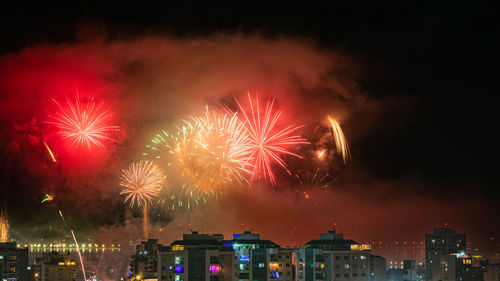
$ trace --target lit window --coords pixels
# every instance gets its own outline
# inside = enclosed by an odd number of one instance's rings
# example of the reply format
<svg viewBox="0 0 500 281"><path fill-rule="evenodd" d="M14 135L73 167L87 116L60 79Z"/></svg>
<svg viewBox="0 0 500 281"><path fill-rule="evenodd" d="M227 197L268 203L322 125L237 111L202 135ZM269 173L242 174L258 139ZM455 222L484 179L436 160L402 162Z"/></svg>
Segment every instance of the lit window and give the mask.
<svg viewBox="0 0 500 281"><path fill-rule="evenodd" d="M221 271L221 267L217 265L210 265L209 268L209 272L214 273L219 273Z"/></svg>
<svg viewBox="0 0 500 281"><path fill-rule="evenodd" d="M184 257L178 256L176 257L175 258L174 263L177 265L183 264L183 258Z"/></svg>
<svg viewBox="0 0 500 281"><path fill-rule="evenodd" d="M249 262L250 260L249 256L247 255L240 255L239 260L241 262Z"/></svg>
<svg viewBox="0 0 500 281"><path fill-rule="evenodd" d="M182 245L173 245L172 247L172 251L180 251L184 250L184 246Z"/></svg>
<svg viewBox="0 0 500 281"><path fill-rule="evenodd" d="M270 269L273 270L277 270L278 268L278 263L270 263L269 266Z"/></svg>
<svg viewBox="0 0 500 281"><path fill-rule="evenodd" d="M348 264L344 264L344 268L347 269L351 268L350 267L350 265Z"/></svg>

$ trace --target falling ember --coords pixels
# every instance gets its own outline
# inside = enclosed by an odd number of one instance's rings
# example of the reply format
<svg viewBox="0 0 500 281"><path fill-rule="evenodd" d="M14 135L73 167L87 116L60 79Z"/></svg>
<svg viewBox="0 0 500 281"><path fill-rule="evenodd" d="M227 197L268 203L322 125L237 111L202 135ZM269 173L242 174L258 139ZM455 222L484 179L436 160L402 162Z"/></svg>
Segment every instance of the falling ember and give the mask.
<svg viewBox="0 0 500 281"><path fill-rule="evenodd" d="M236 101L245 120L250 140L251 160L253 167L253 171L252 180L260 180L258 179L268 180L274 185L276 181L274 174L271 168L273 162L277 163L282 167L290 174L286 164L280 155L286 154L301 158L301 156L287 150L286 147L301 144L308 144L307 140L294 133L301 127L293 124L285 126L283 129L277 129L277 123L283 111L274 109L275 98L267 101L266 107L262 109L257 96L254 101L248 93L249 105L250 107L248 113L236 99Z"/></svg>
<svg viewBox="0 0 500 281"><path fill-rule="evenodd" d="M52 151L48 145L45 141L43 141L44 145L48 152L51 158L54 163L56 162L56 159Z"/></svg>
<svg viewBox="0 0 500 281"><path fill-rule="evenodd" d="M348 144L344 134L340 126L337 121L329 116L328 115L328 120L330 124L330 126L331 132L335 142L336 148L338 153L340 153L343 159L343 160L345 164L350 157L350 154Z"/></svg>
<svg viewBox="0 0 500 281"><path fill-rule="evenodd" d="M74 102L68 99L65 106L61 105L58 101L53 100L57 107L59 112L52 116L52 120L46 123L53 125L58 129L58 133L64 138L70 140L72 144L81 147L86 146L90 151L94 147L104 147L104 141L111 140L110 136L114 131L118 131L120 127L113 125L112 118L113 114L109 111L104 109L102 104L94 102L93 97L85 102L81 101L77 94Z"/></svg>
<svg viewBox="0 0 500 281"><path fill-rule="evenodd" d="M325 153L325 150L320 150L322 151L318 151L317 154L318 159L322 159Z"/></svg>
<svg viewBox="0 0 500 281"><path fill-rule="evenodd" d="M66 222L62 213L60 209L59 212L59 214L64 224L66 225Z"/></svg>
<svg viewBox="0 0 500 281"><path fill-rule="evenodd" d="M54 200L53 199L53 195L45 194L45 198L40 202L42 203L46 202Z"/></svg>
<svg viewBox="0 0 500 281"><path fill-rule="evenodd" d="M9 240L9 228L10 228L6 210L5 209L0 212L0 242L8 242Z"/></svg>

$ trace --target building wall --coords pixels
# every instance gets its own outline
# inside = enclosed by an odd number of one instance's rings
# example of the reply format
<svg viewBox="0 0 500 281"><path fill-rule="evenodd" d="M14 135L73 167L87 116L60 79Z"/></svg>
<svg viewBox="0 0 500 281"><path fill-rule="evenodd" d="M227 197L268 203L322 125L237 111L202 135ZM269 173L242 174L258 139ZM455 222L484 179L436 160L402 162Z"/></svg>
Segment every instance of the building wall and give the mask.
<svg viewBox="0 0 500 281"><path fill-rule="evenodd" d="M484 281L500 281L500 264L488 264L487 267L486 271L484 274Z"/></svg>
<svg viewBox="0 0 500 281"><path fill-rule="evenodd" d="M387 272L386 265L387 261L386 258L384 258L380 256L370 255L370 276L369 280L372 281L386 281L387 279Z"/></svg>
<svg viewBox="0 0 500 281"><path fill-rule="evenodd" d="M159 280L179 281L184 280L203 280L208 281L233 280L234 253L212 249L187 249L172 251L168 250L164 251L159 251L158 269L159 275Z"/></svg>
<svg viewBox="0 0 500 281"><path fill-rule="evenodd" d="M29 280L28 271L28 248L17 248L17 242L7 242L5 243L0 243L0 279L16 278L18 280Z"/></svg>
<svg viewBox="0 0 500 281"><path fill-rule="evenodd" d="M437 269L442 265L434 265L435 260L437 257L439 261L441 255L447 255L451 253L466 253L466 238L465 234L460 234L450 229L446 228L435 228L433 233L429 234L426 234L426 239L425 243L426 249L426 270L427 268L426 276L427 280L441 280L440 276L433 276L434 273L439 272ZM447 275L443 277L448 277L449 273L445 273Z"/></svg>
<svg viewBox="0 0 500 281"><path fill-rule="evenodd" d="M327 250L312 248L304 248L295 250L296 258L296 275L298 281L334 280L351 280L368 281L370 277L369 251L341 251Z"/></svg>

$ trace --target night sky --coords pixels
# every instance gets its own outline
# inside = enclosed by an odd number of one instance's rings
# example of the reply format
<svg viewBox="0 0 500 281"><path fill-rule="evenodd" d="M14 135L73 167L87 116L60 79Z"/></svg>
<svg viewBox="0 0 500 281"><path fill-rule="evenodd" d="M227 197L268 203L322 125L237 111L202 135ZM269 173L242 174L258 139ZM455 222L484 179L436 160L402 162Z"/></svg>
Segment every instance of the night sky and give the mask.
<svg viewBox="0 0 500 281"><path fill-rule="evenodd" d="M232 86L216 83L204 93L196 93L198 100L223 100L242 89L285 90L280 70L262 68L272 74L266 84L237 85L245 71L236 73L216 68L216 64L231 67L235 58L242 57L241 65L249 65L246 55L265 64L265 51L274 54L272 66L283 64L283 70L299 68L293 95L277 94L299 121L307 126L329 105L339 115L351 148L352 160L338 171L328 196L320 195L316 189L307 190L315 201L299 199L304 191L285 178L276 188L257 187L234 194L192 214L192 223L201 230L229 233L241 231L240 222L266 237L281 243L300 244L316 237L337 222L338 229L351 238L366 241L423 240L423 235L446 222L452 228L464 232L482 248L490 247L490 237L500 238L498 161L500 154L497 146L500 141L497 120L497 78L500 20L493 4L453 1L429 4L383 1L367 4L333 1L329 4L298 3L196 4L192 2L171 4L158 1L144 5L115 4L39 6L3 7L0 13L0 99L1 105L0 125L3 204L7 204L12 229L25 233L29 227L59 219L54 213L61 208L83 229L126 227L127 210L118 194L116 172L129 162L136 159L151 129L163 122L172 122L182 114L164 115L153 110L144 117L135 117L133 106L142 94L149 101L179 102L183 114L192 108L174 98L161 101L160 89L185 89L173 82L165 87L157 76L174 77L178 83L201 83L186 93L211 83L195 79L228 80ZM63 167L48 170L37 169L41 152L35 148L17 153L8 147L18 137L12 127L44 114L32 104L43 103L40 92L54 90L57 86L43 84L44 77L32 78L44 73L55 74L69 71L82 72L81 78L60 83L85 83L78 86L84 90L110 91L109 102L120 106L123 125L127 129L112 155L121 157L104 171L69 172ZM40 183L51 183L64 200L42 206L38 203L45 192ZM106 56L115 52L124 57L135 53L137 48L151 48L149 60L133 59L116 61ZM185 223L185 214L171 216L166 226L178 234L187 229L174 226ZM98 75L115 75L104 84L90 74L94 58ZM316 67L325 67L319 78L311 87L306 80L314 76ZM67 67L64 60L81 53L74 67ZM173 51L172 60L154 55L165 51ZM202 51L189 51L193 42L201 42ZM179 65L179 76L165 62ZM232 51L223 44L236 38ZM300 100L309 100L305 109L298 105ZM176 50L179 60L190 61L186 66L176 61ZM212 51L215 59L210 66L205 65L210 59ZM175 240L179 237L164 237L165 242ZM295 226L292 238L284 239ZM223 225L212 217L223 217ZM202 75L190 72L190 65ZM141 94L141 87L153 89ZM327 95L331 97L322 104L320 100ZM28 98L19 105L19 96ZM29 70L35 64L41 69ZM101 47L107 51L95 51Z"/></svg>

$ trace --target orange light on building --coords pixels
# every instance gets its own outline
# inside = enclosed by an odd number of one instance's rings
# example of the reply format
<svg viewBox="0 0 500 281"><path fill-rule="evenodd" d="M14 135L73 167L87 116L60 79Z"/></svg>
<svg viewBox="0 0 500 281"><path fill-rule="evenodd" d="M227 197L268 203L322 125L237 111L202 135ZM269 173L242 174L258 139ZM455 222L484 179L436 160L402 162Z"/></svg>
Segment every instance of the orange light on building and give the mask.
<svg viewBox="0 0 500 281"><path fill-rule="evenodd" d="M269 266L270 270L277 270L279 266L278 263L270 263Z"/></svg>
<svg viewBox="0 0 500 281"><path fill-rule="evenodd" d="M173 245L172 247L172 251L180 251L184 250L184 246L182 245Z"/></svg>

